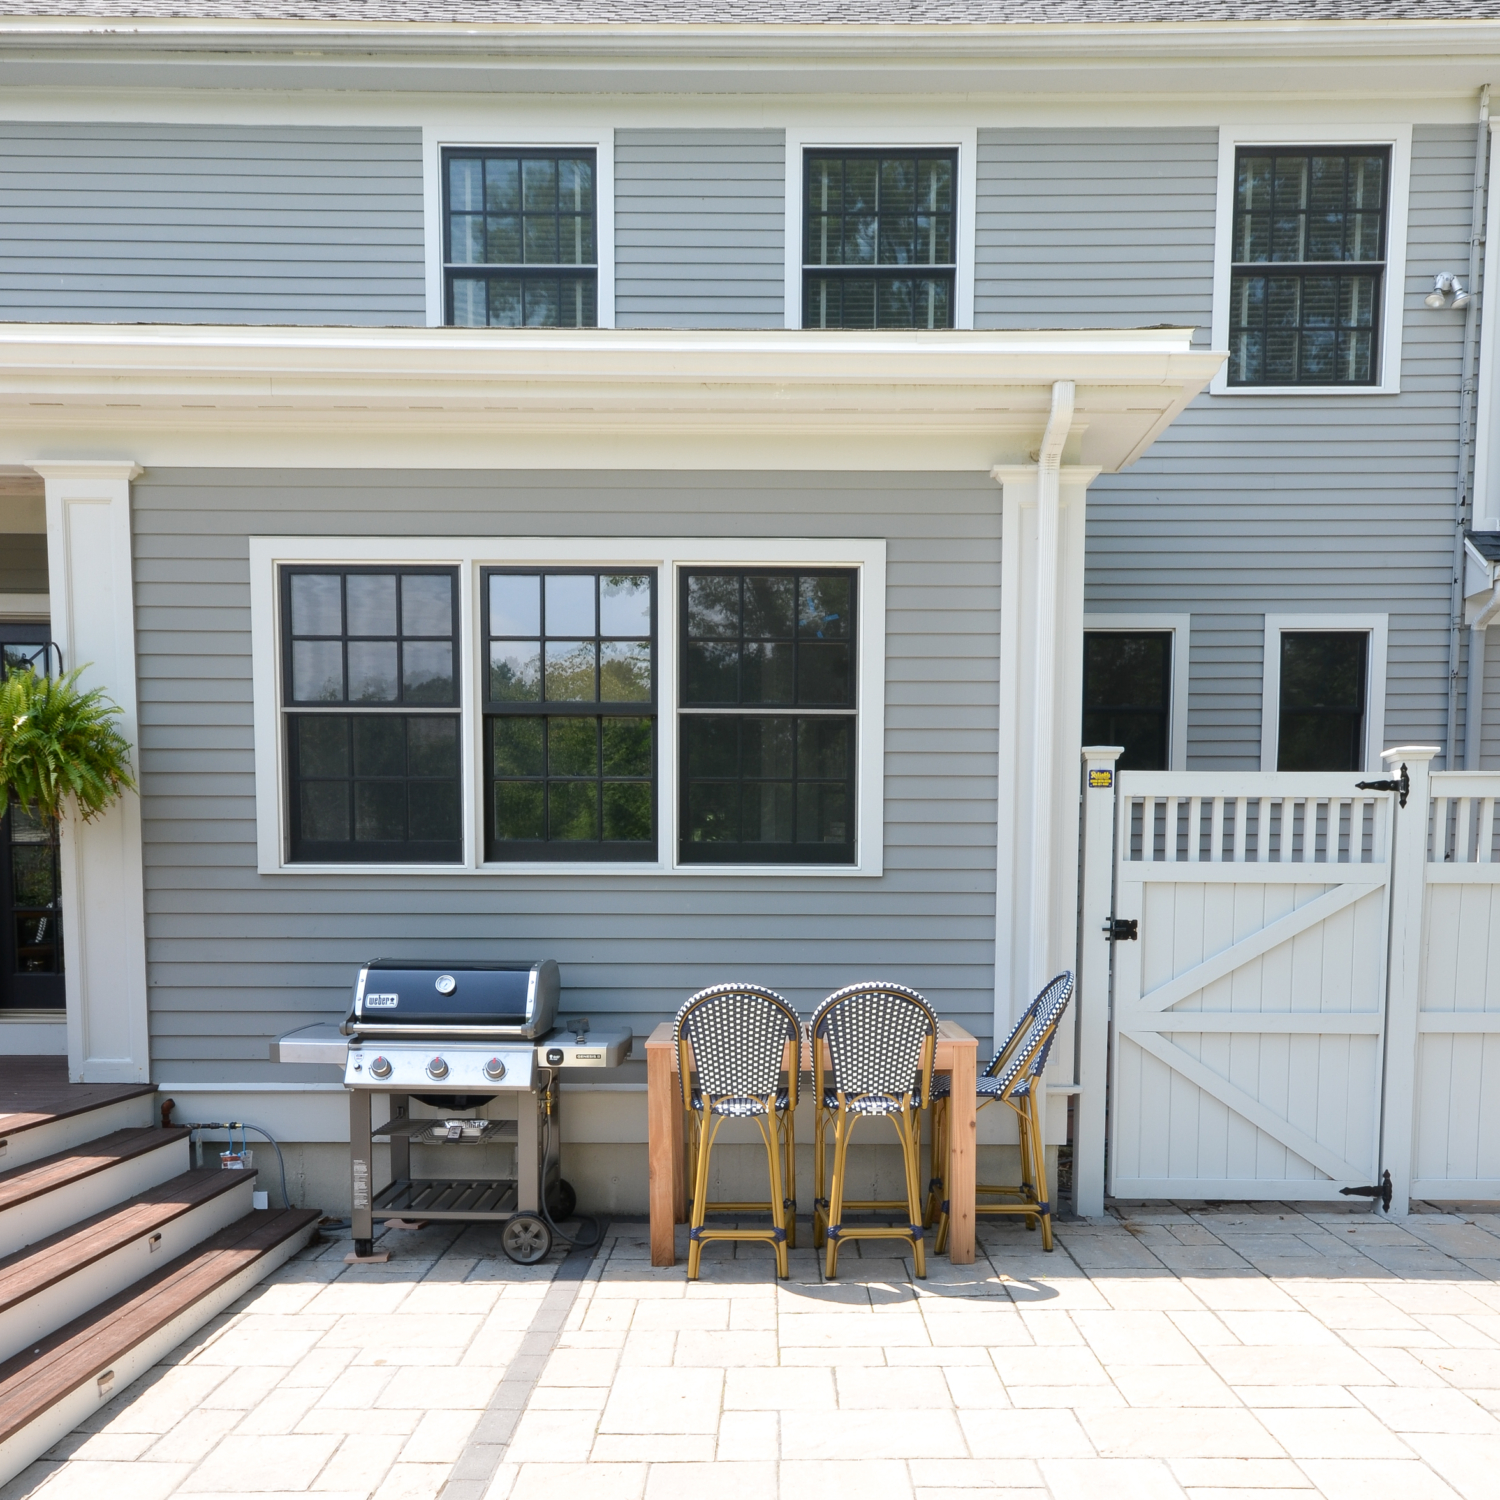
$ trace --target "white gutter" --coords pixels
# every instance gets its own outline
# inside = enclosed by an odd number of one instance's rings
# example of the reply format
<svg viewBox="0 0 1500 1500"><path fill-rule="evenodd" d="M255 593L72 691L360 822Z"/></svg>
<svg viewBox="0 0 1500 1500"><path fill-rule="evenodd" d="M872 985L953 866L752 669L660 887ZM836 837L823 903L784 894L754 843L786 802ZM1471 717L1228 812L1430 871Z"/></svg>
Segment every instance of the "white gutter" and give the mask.
<svg viewBox="0 0 1500 1500"><path fill-rule="evenodd" d="M1052 893L1052 821L1054 794L1054 738L1058 573L1058 542L1061 455L1071 428L1075 405L1075 382L1061 379L1053 384L1050 414L1037 456L1037 580L1032 729L1033 737L1031 952L1033 989L1038 989L1049 979Z"/></svg>

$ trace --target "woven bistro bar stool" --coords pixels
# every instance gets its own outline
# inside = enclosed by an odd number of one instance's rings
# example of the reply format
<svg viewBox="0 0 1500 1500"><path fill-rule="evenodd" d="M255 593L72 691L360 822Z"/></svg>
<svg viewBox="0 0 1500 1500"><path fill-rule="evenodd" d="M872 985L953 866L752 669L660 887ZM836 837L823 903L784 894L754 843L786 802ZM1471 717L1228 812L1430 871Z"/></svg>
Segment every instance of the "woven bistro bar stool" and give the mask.
<svg viewBox="0 0 1500 1500"><path fill-rule="evenodd" d="M1056 1031L1074 991L1074 974L1066 970L1048 983L1030 1005L977 1082L978 1110L998 1101L1011 1107L1018 1119L1022 1182L1013 1186L976 1184L975 1214L1025 1215L1028 1229L1041 1224L1044 1250L1052 1251L1053 1241L1043 1127L1043 1074ZM950 1127L949 1080L944 1076L934 1086L932 1142L933 1175L938 1181L936 1250L941 1254L948 1237L947 1135ZM979 1200L986 1196L1007 1201L987 1203ZM929 1213L935 1204L929 1195Z"/></svg>
<svg viewBox="0 0 1500 1500"><path fill-rule="evenodd" d="M707 1240L766 1241L773 1246L778 1277L789 1276L788 1249L795 1236L795 1148L792 1117L798 1101L800 1022L785 1000L773 992L751 984L721 984L696 993L679 1010L673 1027L684 1106L688 1116L689 1170L692 1187L687 1278L698 1279L702 1247ZM768 1153L770 1191L765 1202L708 1202L709 1163L716 1135L725 1118L755 1119ZM771 1228L707 1228L704 1221L708 1212L770 1212ZM788 1046L792 1048L790 1067L784 1065Z"/></svg>
<svg viewBox="0 0 1500 1500"><path fill-rule="evenodd" d="M835 1277L840 1243L853 1238L901 1238L912 1242L915 1275L926 1276L919 1174L920 1119L931 1093L938 1019L920 993L895 983L867 982L847 986L826 998L810 1026L816 1104L814 1245L826 1245L826 1275ZM861 1118L883 1118L892 1123L902 1147L906 1188L906 1200L849 1200L845 1196L847 1153L854 1126ZM844 1225L844 1211L893 1210L906 1214L904 1225ZM828 1176L827 1135L832 1128L832 1177Z"/></svg>

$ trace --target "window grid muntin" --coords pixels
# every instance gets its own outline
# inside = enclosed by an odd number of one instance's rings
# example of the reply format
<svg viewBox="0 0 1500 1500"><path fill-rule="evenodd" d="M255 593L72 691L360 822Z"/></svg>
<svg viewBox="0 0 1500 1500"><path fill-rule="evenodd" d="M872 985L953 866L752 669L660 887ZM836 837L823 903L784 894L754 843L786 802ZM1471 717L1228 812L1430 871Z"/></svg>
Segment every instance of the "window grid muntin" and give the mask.
<svg viewBox="0 0 1500 1500"><path fill-rule="evenodd" d="M852 864L857 862L858 662L859 570L833 567L774 568L705 566L680 569L678 591L679 628L678 741L679 862L685 864ZM791 642L793 698L787 702L688 703L689 654L696 641L731 641L737 643L736 686L739 701L744 697L744 647L748 644ZM844 634L833 639L848 648L848 703L836 706L799 704L801 643L819 638L803 632L803 580L834 577L848 583L848 611ZM689 602L694 578L736 579L737 628L733 636L694 634L689 630ZM790 636L747 630L746 586L749 579L790 579L792 616ZM783 842L744 839L749 787L784 786L789 792L793 836ZM772 719L790 723L790 772L785 775L746 776L746 725ZM803 723L845 722L845 776L802 775ZM739 838L731 840L693 840L694 794L700 787L733 787ZM804 790L839 788L844 798L845 840L835 842L800 838ZM735 775L695 775L692 741L700 726L713 721L736 724Z"/></svg>
<svg viewBox="0 0 1500 1500"><path fill-rule="evenodd" d="M807 149L803 156L803 326L822 328L952 328L955 320L958 219L958 152L954 148L827 150ZM944 205L916 208L910 213L884 211L886 167L910 163L919 180L924 165L947 167L947 193ZM874 206L865 213L850 204L850 163L874 163ZM850 260L851 221L870 221L874 255L869 260ZM905 235L888 232L888 223L911 218L910 259L885 259L885 251ZM826 184L819 167L838 162L840 203L836 211L825 199ZM907 302L907 316L900 316L899 302ZM925 229L927 258L920 259ZM868 298L868 321L861 313Z"/></svg>
<svg viewBox="0 0 1500 1500"><path fill-rule="evenodd" d="M450 326L598 327L598 186L597 151L591 148L445 148L442 154L444 294L444 322ZM589 186L587 206L578 211L563 212L561 181L556 181L555 203L550 215L559 252L564 242L563 220L574 226L573 242L577 256L593 251L586 259L535 261L526 259L528 220L548 218L547 211L518 208L514 214L489 211L490 164L515 163L523 180L526 162L553 162L555 181L564 162L587 163ZM514 217L518 222L517 246L523 258L514 261L456 260L454 254L454 219L482 219L486 252L490 245L489 219ZM481 175L481 209L455 208L453 201L453 163L477 160ZM476 284L483 294L484 322L459 318L460 304L469 301L457 291L459 282ZM514 284L518 315L515 320L495 317L497 300L503 302L508 284ZM553 292L557 318L533 317L533 307L545 308L545 296Z"/></svg>
<svg viewBox="0 0 1500 1500"><path fill-rule="evenodd" d="M1388 249L1392 152L1388 146L1308 147L1240 146L1235 155L1232 214L1227 383L1231 386L1374 386L1380 383L1382 315ZM1310 200L1300 203L1278 220L1280 163L1305 162L1305 183L1314 177L1313 162L1332 159L1344 162L1337 253L1293 260L1278 255L1278 222L1296 218L1295 247L1305 256L1314 212ZM1373 209L1351 202L1351 162L1380 162L1379 202ZM1246 201L1247 162L1271 162L1270 203L1266 210ZM1364 218L1375 218L1373 255L1351 254L1350 218L1364 231ZM1257 252L1249 229L1263 213L1269 226L1262 254ZM1296 316L1277 323L1277 308L1295 304ZM1332 247L1327 242L1315 248L1327 253ZM1330 311L1307 313L1321 304ZM1277 369L1267 371L1274 355Z"/></svg>
<svg viewBox="0 0 1500 1500"><path fill-rule="evenodd" d="M491 861L637 861L657 859L659 818L658 568L651 566L600 567L525 565L482 568L480 586L481 636L484 645L482 707L486 801L485 810L486 858ZM549 640L574 641L584 639L574 632L551 637L548 633L546 580L549 576L594 578L594 680L596 697L592 700L492 699L491 644L537 640L541 670L540 693L546 693L546 645ZM645 577L649 580L648 637L649 699L605 700L598 696L603 686L602 646L605 642L638 643L639 634L604 633L601 600L603 580L610 577ZM592 778L552 774L550 759L553 720L599 720L595 839L556 839L551 831L552 784L580 785ZM538 636L492 634L490 578L498 576L539 578ZM496 721L509 718L541 721L543 770L535 775L500 774L496 769ZM643 776L606 773L603 758L603 720L647 720L650 734L649 773ZM500 786L540 786L545 834L540 840L500 837L497 804ZM636 840L606 840L605 802L610 786L649 786L649 837Z"/></svg>
<svg viewBox="0 0 1500 1500"><path fill-rule="evenodd" d="M463 789L461 741L461 687L463 663L459 570L451 566L391 562L383 564L292 564L279 567L282 742L286 753L287 821L287 860L288 864L373 863L459 864L463 857ZM410 774L381 777L360 773L354 765L355 718L377 718L403 721L403 739L409 752L408 720L433 717L453 722L455 763L451 775L426 777ZM442 838L389 840L358 838L356 803L360 784L400 782L407 787L407 825L410 829L411 787L415 784L451 784L456 811L452 836ZM294 648L296 640L339 643L345 696L339 700L298 700L293 696ZM397 653L396 699L390 700L350 700L349 642L395 642ZM302 775L299 721L323 717L348 719L349 758L347 775ZM405 646L405 642L449 642L453 692L448 702L406 701ZM339 634L294 634L293 578L309 576L340 578ZM395 635L350 633L348 578L391 577L395 579ZM407 577L443 577L449 581L451 634L404 634L406 603L401 580ZM347 786L349 838L340 841L304 837L303 791L313 785L341 783Z"/></svg>

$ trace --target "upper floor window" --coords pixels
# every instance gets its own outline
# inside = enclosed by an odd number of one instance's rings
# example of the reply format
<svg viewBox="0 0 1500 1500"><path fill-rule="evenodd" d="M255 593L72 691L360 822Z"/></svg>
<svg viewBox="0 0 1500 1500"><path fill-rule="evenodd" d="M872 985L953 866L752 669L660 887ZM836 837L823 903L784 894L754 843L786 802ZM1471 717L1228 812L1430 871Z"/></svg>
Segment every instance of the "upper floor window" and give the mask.
<svg viewBox="0 0 1500 1500"><path fill-rule="evenodd" d="M540 327L597 327L597 250L594 152L590 151L456 149L444 151L446 322L461 326Z"/></svg>
<svg viewBox="0 0 1500 1500"><path fill-rule="evenodd" d="M927 150L904 152L895 149L833 152L810 151L805 154L803 326L818 328L949 328L954 327L957 151Z"/></svg>
<svg viewBox="0 0 1500 1500"><path fill-rule="evenodd" d="M1244 147L1236 152L1229 333L1231 386L1376 385L1380 379L1380 319L1387 252L1390 151L1387 147L1314 148Z"/></svg>

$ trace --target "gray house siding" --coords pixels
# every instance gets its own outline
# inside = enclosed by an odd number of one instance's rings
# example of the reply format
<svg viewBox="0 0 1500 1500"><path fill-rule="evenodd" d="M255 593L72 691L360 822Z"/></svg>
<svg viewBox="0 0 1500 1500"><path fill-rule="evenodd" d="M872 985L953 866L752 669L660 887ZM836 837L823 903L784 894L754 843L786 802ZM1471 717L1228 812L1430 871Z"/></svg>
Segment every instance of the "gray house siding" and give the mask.
<svg viewBox="0 0 1500 1500"><path fill-rule="evenodd" d="M0 533L0 593L47 593L49 586L47 539L45 533Z"/></svg>
<svg viewBox="0 0 1500 1500"><path fill-rule="evenodd" d="M1099 478L1090 492L1086 608L1099 612L1174 611L1193 614L1188 763L1195 769L1258 769L1265 613L1387 612L1390 617L1385 743L1443 743L1446 710L1447 614L1462 318L1423 307L1433 268L1466 260L1474 133L1464 126L1422 126L1414 131L1401 395L1200 397L1131 470ZM1217 146L1213 131L1077 131L981 132L980 242L976 273L976 322L983 327L1017 327L1066 320L1106 327L1178 321L1207 333L1210 315ZM1021 231L1004 232L1008 201L1043 189L998 181L1027 167L1046 185L1061 171L1068 204L1035 212L1020 204ZM1077 283L1047 294L1064 299L1060 317L1034 303L1049 258Z"/></svg>
<svg viewBox="0 0 1500 1500"><path fill-rule="evenodd" d="M997 490L986 475L151 471L133 489L148 957L154 1074L181 1080L300 1078L268 1063L267 1039L298 1025L342 1016L356 965L381 951L456 957L553 955L561 962L570 1009L648 1030L698 987L737 975L773 986L805 1012L837 985L876 973L913 984L985 1039L992 1032L1000 522ZM886 536L888 540L884 876L877 878L682 876L262 876L256 873L248 545L251 534L616 535Z"/></svg>
<svg viewBox="0 0 1500 1500"><path fill-rule="evenodd" d="M782 130L625 130L615 134L615 182L616 326L624 328L776 328L784 325L785 136Z"/></svg>
<svg viewBox="0 0 1500 1500"><path fill-rule="evenodd" d="M421 132L415 129L0 123L0 320L381 325L425 322Z"/></svg>

